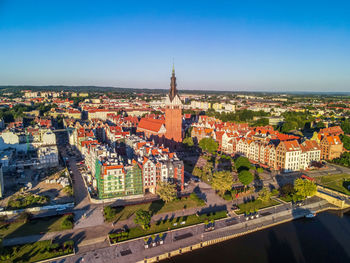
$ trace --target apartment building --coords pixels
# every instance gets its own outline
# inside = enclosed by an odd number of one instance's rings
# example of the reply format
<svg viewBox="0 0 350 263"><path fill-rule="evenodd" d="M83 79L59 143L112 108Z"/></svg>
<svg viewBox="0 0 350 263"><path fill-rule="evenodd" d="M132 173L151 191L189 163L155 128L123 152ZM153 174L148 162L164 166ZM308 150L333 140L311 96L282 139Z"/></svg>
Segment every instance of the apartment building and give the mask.
<svg viewBox="0 0 350 263"><path fill-rule="evenodd" d="M339 136L335 135L326 135L325 137L324 135L320 142L321 150L321 159L326 160L332 160L340 157L343 151L343 144L340 139Z"/></svg>
<svg viewBox="0 0 350 263"><path fill-rule="evenodd" d="M298 171L300 168L300 158L302 150L297 140L292 140L294 141L281 141L278 145L276 149L276 164L277 168L286 172Z"/></svg>

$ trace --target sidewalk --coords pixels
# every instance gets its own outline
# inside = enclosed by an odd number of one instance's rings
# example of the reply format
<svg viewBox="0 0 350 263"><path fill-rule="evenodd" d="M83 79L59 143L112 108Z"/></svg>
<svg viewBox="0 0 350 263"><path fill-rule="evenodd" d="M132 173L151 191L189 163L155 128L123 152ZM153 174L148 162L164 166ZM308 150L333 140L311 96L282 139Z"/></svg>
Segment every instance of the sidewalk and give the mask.
<svg viewBox="0 0 350 263"><path fill-rule="evenodd" d="M137 239L124 242L114 246L98 249L90 252L78 253L77 255L67 258L67 263L76 262L84 257L84 262L92 262L96 263L103 262L139 262L145 259L152 259L156 262L156 258L160 255L166 256L173 251L173 255L185 250L190 251L193 246L198 246L201 242L205 246L226 240L233 237L268 227L306 215L312 209L317 211L331 207L325 200L318 200L303 207L292 209L285 209L285 205L283 205L284 209L276 213L272 213L275 209L265 209L264 212L272 211L271 213L256 219L245 221L245 217L234 217L237 221L232 225L227 225L228 218L216 221L216 230L209 232L204 232L204 225L197 225L183 229L168 231L163 245L147 249L144 248L144 242L142 238ZM175 241L173 237L190 233L193 235L180 241ZM124 253L128 250L128 254Z"/></svg>

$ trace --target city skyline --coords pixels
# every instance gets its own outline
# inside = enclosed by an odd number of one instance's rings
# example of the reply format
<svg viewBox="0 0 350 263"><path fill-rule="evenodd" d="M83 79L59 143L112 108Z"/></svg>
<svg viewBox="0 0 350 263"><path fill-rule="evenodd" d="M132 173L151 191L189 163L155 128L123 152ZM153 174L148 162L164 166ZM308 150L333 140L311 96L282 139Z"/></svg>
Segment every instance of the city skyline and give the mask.
<svg viewBox="0 0 350 263"><path fill-rule="evenodd" d="M299 1L278 6L272 2L261 4L253 1L249 4L221 2L216 4L205 1L200 4L180 2L166 4L155 1L145 4L141 2L132 4L108 1L95 5L91 2L52 2L38 1L34 4L25 3L20 1L1 1L0 6L0 34L5 41L0 41L0 85L90 85L145 89L167 89L173 58L175 59L179 90L265 91L345 92L349 90L350 79L349 68L350 49L348 45L350 38L350 19L346 13L348 5L345 1L331 7L328 1L319 2L311 1L306 4Z"/></svg>

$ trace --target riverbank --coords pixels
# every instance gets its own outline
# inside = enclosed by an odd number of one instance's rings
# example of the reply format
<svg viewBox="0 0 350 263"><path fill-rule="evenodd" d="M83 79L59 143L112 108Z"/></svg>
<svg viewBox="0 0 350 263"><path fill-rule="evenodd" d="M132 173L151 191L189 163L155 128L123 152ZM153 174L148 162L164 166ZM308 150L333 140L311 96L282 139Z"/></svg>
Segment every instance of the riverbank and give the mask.
<svg viewBox="0 0 350 263"><path fill-rule="evenodd" d="M200 262L204 263L217 262L224 263L241 262L252 263L256 262L263 263L301 263L305 262L310 263L327 263L331 262L342 263L346 263L350 262L350 253L349 246L350 238L349 234L350 228L350 212L348 208L347 210L335 211L330 210L320 213L315 217L311 219L303 218L291 221L235 238L186 253L161 261L163 263L187 263Z"/></svg>
<svg viewBox="0 0 350 263"><path fill-rule="evenodd" d="M311 210L319 213L331 209L339 209L324 200L321 201L307 205L294 209L290 209L274 214L264 215L260 218L244 222L239 223L219 229L215 231L206 233L201 235L200 242L185 245L164 253L151 257L144 258L143 260L138 261L139 263L144 262L155 262L163 260L202 248L226 241L232 239L258 231L276 226L296 219L301 218L310 213Z"/></svg>

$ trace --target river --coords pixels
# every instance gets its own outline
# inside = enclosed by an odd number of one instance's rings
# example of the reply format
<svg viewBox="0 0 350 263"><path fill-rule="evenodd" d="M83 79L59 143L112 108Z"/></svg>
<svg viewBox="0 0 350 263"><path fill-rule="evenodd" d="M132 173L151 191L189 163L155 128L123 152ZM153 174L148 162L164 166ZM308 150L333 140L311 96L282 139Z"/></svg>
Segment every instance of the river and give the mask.
<svg viewBox="0 0 350 263"><path fill-rule="evenodd" d="M210 246L163 261L161 262L184 263L205 263L203 262L218 263L224 262L231 263L235 262L254 263L258 262L267 263L287 263L291 262L304 263L312 263L331 262L338 263L345 262L350 263L350 212L343 213L330 211L318 214L315 218L309 219L299 219L270 228L214 245Z"/></svg>

